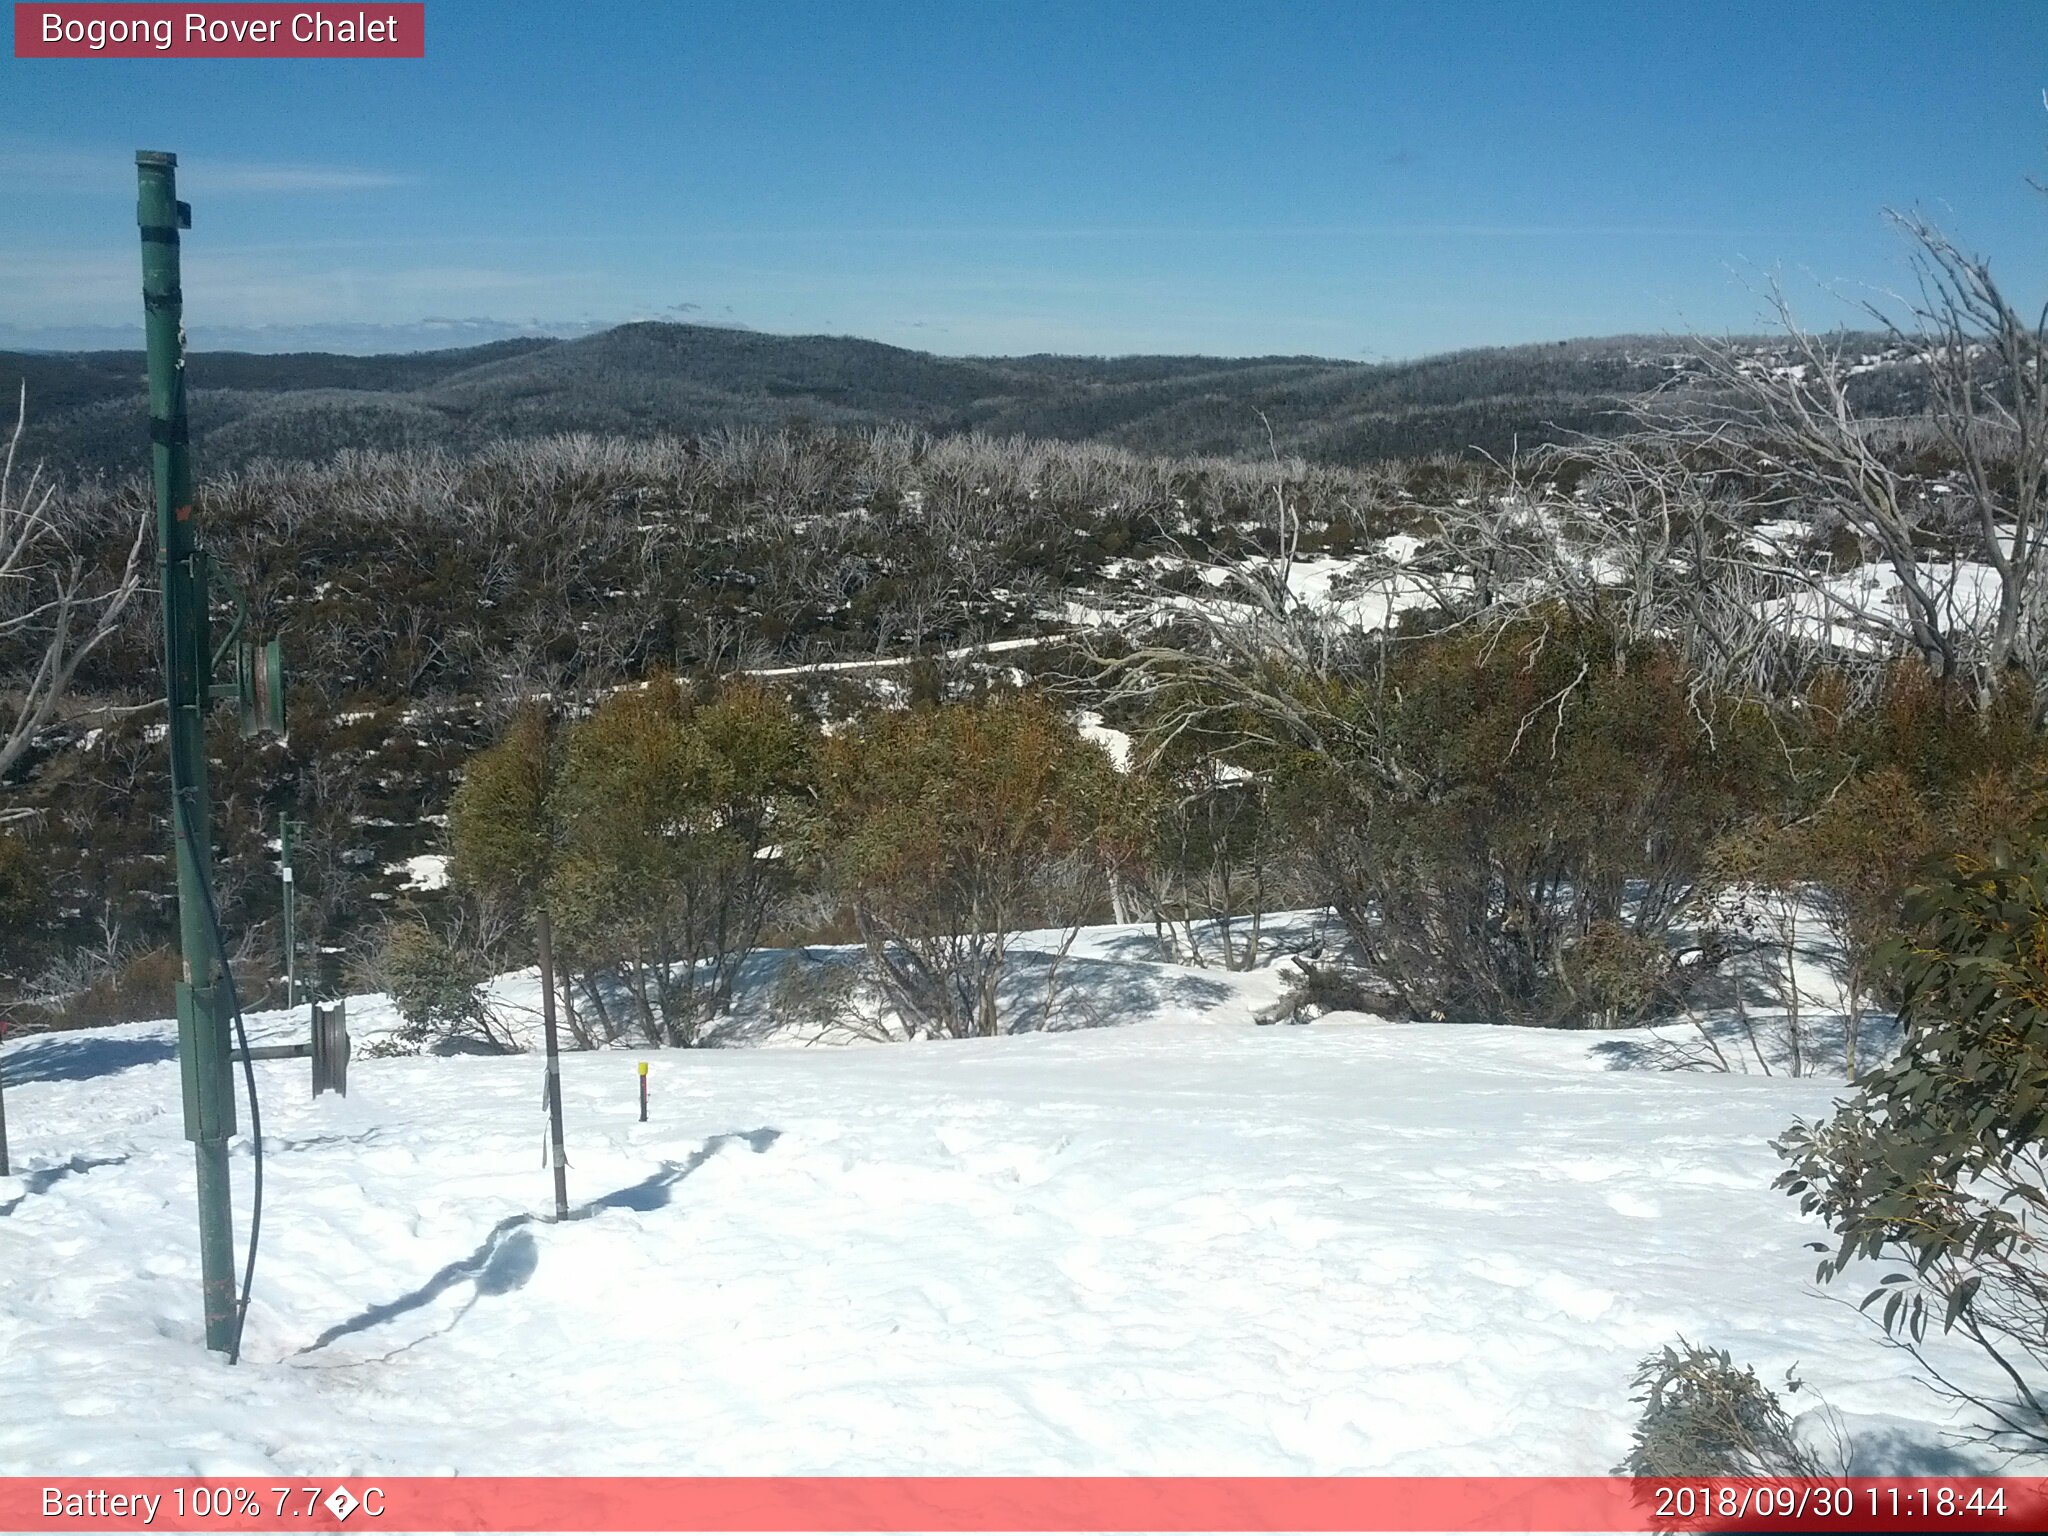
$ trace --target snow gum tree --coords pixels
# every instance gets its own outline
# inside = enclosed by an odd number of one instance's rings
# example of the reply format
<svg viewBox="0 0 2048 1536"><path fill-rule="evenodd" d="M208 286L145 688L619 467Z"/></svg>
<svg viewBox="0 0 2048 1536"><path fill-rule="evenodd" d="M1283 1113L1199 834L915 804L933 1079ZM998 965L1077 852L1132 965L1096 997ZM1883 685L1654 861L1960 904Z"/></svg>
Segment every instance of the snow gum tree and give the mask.
<svg viewBox="0 0 2048 1536"><path fill-rule="evenodd" d="M705 1026L730 1006L737 975L790 886L789 865L775 839L791 834L807 804L811 762L810 734L780 697L752 683L734 685L705 705L695 705L670 678L658 677L642 688L617 693L566 733L564 760L555 800L561 820L561 852L548 887L566 945L586 962L623 978L630 1005L650 1042L682 1046L700 1044Z"/></svg>
<svg viewBox="0 0 2048 1536"><path fill-rule="evenodd" d="M669 676L659 677L613 694L585 718L555 732L537 706L518 712L499 741L475 758L450 808L451 876L468 890L550 913L565 968L583 976L583 993L605 1036L617 1037L615 1005L622 1000L650 1044L699 1044L706 1024L729 1006L738 973L789 886L788 864L772 839L793 828L807 801L811 756L809 733L780 697L757 685L740 682L700 705Z"/></svg>
<svg viewBox="0 0 2048 1536"><path fill-rule="evenodd" d="M550 872L556 839L550 803L554 781L556 749L547 712L536 704L518 711L496 743L473 759L450 807L451 878L466 888L528 903L541 897Z"/></svg>
<svg viewBox="0 0 2048 1536"><path fill-rule="evenodd" d="M884 993L912 1032L954 1037L994 1035L1017 1024L1002 1004L1001 984L1015 934L1034 925L1064 929L1067 943L1100 898L1101 871L1134 851L1142 837L1142 819L1131 812L1132 791L1101 748L1083 739L1063 716L1037 695L1020 694L880 716L826 742L821 755L821 817L818 846L834 888L849 909ZM1038 1019L1049 1018L1064 947L1051 957Z"/></svg>
<svg viewBox="0 0 2048 1536"><path fill-rule="evenodd" d="M561 836L553 802L560 750L547 708L531 702L518 710L497 743L473 759L449 806L450 878L457 887L498 911L521 921L534 918L544 970L552 967L547 919L550 881ZM481 977L488 969L473 967Z"/></svg>
<svg viewBox="0 0 2048 1536"><path fill-rule="evenodd" d="M1826 1122L1795 1124L1776 1145L1788 1166L1777 1182L1834 1231L1836 1246L1820 1245L1819 1278L1833 1281L1862 1259L1895 1265L1861 1301L1940 1387L1973 1408L1984 1437L2013 1449L2048 1449L2048 1268L2041 1248L2048 1223L2048 827L2038 824L2025 845L1951 859L1944 874L1915 890L1908 911L1910 934L1888 954L1901 982L1905 1036L1899 1055L1859 1079L1856 1092ZM2010 1391L1996 1395L1955 1385L1924 1349L1930 1327L1959 1334L1998 1365Z"/></svg>
<svg viewBox="0 0 2048 1536"><path fill-rule="evenodd" d="M1919 294L1905 315L1872 311L1924 391L1924 413L1912 426L1960 483L1949 499L1925 495L1892 443L1900 428L1859 404L1857 364L1831 340L1801 330L1780 297L1777 315L1795 361L1788 367L1761 367L1732 344L1702 348L1700 365L1717 398L1711 413L1688 407L1653 413L1653 434L1683 451L1695 466L1740 475L1752 505L1792 508L1838 522L1893 575L1896 599L1881 615L1814 584L1812 594L1828 619L1920 656L1938 680L1965 683L1987 707L2008 671L2021 672L2032 685L2034 719L2048 721L2048 565L2042 553L2043 513L2048 507L2048 311L2008 297L1987 266L1921 217L1895 219L1912 242ZM1984 589L1970 579L1971 566L1982 568Z"/></svg>

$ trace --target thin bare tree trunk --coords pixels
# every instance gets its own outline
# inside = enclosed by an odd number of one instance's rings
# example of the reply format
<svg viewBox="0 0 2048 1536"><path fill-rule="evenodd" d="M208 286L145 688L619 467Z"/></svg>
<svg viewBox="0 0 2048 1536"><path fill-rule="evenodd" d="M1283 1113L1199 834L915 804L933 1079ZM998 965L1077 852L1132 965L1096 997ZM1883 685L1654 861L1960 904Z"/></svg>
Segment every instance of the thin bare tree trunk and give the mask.
<svg viewBox="0 0 2048 1536"><path fill-rule="evenodd" d="M549 1140L557 1221L566 1220L568 1211L559 1041L556 1022L554 956L552 923L545 907L535 915L543 1000L543 1021L549 1125Z"/></svg>

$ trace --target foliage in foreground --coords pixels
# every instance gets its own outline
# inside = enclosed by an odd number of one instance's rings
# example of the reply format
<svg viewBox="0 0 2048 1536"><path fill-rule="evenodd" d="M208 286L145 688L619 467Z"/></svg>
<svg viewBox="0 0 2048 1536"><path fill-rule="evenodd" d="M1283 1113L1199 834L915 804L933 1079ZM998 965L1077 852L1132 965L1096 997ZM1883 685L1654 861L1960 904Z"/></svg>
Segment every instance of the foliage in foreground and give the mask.
<svg viewBox="0 0 2048 1536"><path fill-rule="evenodd" d="M1796 1123L1776 1145L1789 1166L1777 1182L1832 1228L1839 1243L1819 1263L1819 1278L1833 1281L1861 1259L1894 1264L1862 1301L1940 1386L1973 1408L1983 1437L2010 1448L2048 1448L2048 1270L2042 1251L2048 1213L2048 838L2046 825L2022 845L1954 859L1940 876L1915 890L1908 910L1912 934L1889 953L1903 992L1904 1041L1898 1056L1859 1079L1856 1093L1825 1123ZM1997 1365L2010 1392L1995 1397L1953 1385L1923 1350L1930 1328L1961 1335Z"/></svg>
<svg viewBox="0 0 2048 1536"><path fill-rule="evenodd" d="M1727 1352L1680 1341L1643 1360L1632 1383L1644 1408L1634 1429L1630 1453L1614 1472L1631 1477L1822 1477L1832 1472L1801 1441L1777 1394L1762 1384L1751 1367L1737 1367ZM1788 1390L1802 1389L1795 1375L1787 1375Z"/></svg>

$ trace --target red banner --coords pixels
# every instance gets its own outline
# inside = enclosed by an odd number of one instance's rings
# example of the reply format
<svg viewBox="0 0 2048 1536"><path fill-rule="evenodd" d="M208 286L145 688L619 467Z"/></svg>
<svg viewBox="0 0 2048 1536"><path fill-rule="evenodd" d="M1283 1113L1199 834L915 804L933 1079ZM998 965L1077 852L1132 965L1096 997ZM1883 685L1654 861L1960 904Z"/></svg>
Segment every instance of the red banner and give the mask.
<svg viewBox="0 0 2048 1536"><path fill-rule="evenodd" d="M17 1531L761 1532L1267 1532L2048 1531L2048 1479L1781 1479L1160 1477L406 1478L287 1479L256 1476L240 1479L0 1479L0 1530Z"/></svg>
<svg viewBox="0 0 2048 1536"><path fill-rule="evenodd" d="M286 4L264 3L190 4L59 3L14 5L16 58L424 58L425 49L424 3L368 4Z"/></svg>

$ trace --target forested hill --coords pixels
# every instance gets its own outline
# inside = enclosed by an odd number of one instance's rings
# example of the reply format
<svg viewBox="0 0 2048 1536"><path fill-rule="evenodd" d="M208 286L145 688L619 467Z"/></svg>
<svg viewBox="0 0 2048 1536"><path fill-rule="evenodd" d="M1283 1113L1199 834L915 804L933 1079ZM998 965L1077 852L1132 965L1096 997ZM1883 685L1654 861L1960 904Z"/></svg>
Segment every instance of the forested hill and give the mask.
<svg viewBox="0 0 2048 1536"><path fill-rule="evenodd" d="M195 353L189 361L190 408L201 471L228 469L257 458L322 459L343 448L472 447L493 440L579 430L637 436L800 422L835 427L904 423L931 429L1103 441L1140 451L1177 454L1268 452L1268 423L1279 448L1319 462L1348 463L1437 452L1500 454L1571 430L1602 430L1627 398L1670 378L1681 347L1668 338L1618 338L1467 351L1403 363L1369 364L1320 358L1082 357L950 358L851 338L786 336L699 326L638 322L575 340L524 339L448 351L385 355ZM0 354L0 389L10 399L25 380L30 403L26 452L62 472L129 471L140 465L144 415L141 353Z"/></svg>

